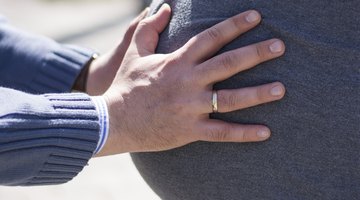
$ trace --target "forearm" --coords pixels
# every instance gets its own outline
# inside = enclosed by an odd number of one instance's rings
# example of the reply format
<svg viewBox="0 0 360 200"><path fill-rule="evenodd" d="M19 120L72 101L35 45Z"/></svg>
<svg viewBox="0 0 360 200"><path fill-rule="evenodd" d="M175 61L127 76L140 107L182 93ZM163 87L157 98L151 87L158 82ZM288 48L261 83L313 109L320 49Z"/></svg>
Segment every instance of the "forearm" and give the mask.
<svg viewBox="0 0 360 200"><path fill-rule="evenodd" d="M95 104L87 94L56 94L32 95L10 89L0 88L0 170L0 185L32 185L55 184L63 183L70 180L79 173L93 155L98 145L100 129L99 117Z"/></svg>

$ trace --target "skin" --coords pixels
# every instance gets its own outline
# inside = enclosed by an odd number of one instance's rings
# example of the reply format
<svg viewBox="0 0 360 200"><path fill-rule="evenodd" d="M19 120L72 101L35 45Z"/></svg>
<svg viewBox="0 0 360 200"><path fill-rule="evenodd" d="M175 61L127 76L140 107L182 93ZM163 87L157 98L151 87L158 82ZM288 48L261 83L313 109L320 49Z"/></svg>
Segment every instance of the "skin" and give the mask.
<svg viewBox="0 0 360 200"><path fill-rule="evenodd" d="M147 8L138 16L131 22L124 36L122 41L113 49L98 58L92 62L89 68L88 76L85 90L84 92L94 96L104 94L110 86L121 64L123 59L132 39L134 33L140 21L145 18L147 14L149 9Z"/></svg>
<svg viewBox="0 0 360 200"><path fill-rule="evenodd" d="M229 123L209 118L209 113L212 113L212 87L215 83L226 79L238 73L251 68L258 64L282 56L285 50L285 46L283 42L277 39L272 39L247 46L212 57L225 45L260 23L261 17L257 11L251 10L240 14L218 24L192 38L182 47L176 51L169 54L154 54L159 39L159 35L165 28L169 22L171 14L171 8L165 3L160 10L154 15L135 23L131 41L125 46L127 50L122 59L114 58L120 67L112 83L103 96L107 104L110 117L110 130L109 137L103 149L97 156L103 156L128 152L147 152L168 150L198 141L223 142L258 142L267 140L270 136L270 130L264 125L248 125ZM282 99L285 93L285 87L278 82L253 87L218 91L218 112L228 112Z"/></svg>

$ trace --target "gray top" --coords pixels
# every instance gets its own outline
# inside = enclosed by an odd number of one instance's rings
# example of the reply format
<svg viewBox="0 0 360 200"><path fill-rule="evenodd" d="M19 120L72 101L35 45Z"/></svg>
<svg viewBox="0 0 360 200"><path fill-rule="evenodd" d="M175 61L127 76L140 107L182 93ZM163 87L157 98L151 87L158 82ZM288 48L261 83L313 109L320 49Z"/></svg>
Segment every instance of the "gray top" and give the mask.
<svg viewBox="0 0 360 200"><path fill-rule="evenodd" d="M255 68L216 85L215 89L251 86L277 81L283 82L287 89L286 97L281 101L231 113L211 115L212 117L234 122L266 124L272 129L272 138L264 143L237 144L233 143L212 143L198 142L179 149L158 153L144 153L132 154L133 160L147 182L164 199L176 200L227 199L300 199L342 199L351 200L360 199L360 69L360 4L358 0L339 1L335 0L300 0L296 1L284 0L265 1L261 0L209 0L205 1L169 0L174 15L169 26L161 36L158 52L164 53L173 51L183 45L190 37L227 18L249 9L256 9L262 13L263 20L260 26L239 38L222 50L226 51L275 37L283 39L288 49L283 57L260 65ZM157 10L163 1L157 1L152 4L153 11Z"/></svg>

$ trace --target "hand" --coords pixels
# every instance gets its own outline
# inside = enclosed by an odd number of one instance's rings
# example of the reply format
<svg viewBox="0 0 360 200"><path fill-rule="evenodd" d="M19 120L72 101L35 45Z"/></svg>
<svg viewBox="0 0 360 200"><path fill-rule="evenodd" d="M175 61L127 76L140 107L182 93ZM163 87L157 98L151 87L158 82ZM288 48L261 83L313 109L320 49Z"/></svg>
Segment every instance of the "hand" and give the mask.
<svg viewBox="0 0 360 200"><path fill-rule="evenodd" d="M136 18L131 22L126 32L122 41L117 47L105 54L96 59L90 64L89 69L85 92L91 95L102 95L110 86L121 64L127 50L131 41L133 34L137 26L142 19L146 16L148 12L148 7Z"/></svg>
<svg viewBox="0 0 360 200"><path fill-rule="evenodd" d="M169 6L165 4L158 13L141 21L138 26L131 43L113 83L104 96L108 106L110 118L110 132L108 141L99 155L107 155L128 152L143 152L167 150L178 147L197 141L226 142L254 142L267 140L270 135L270 131L267 127L260 125L246 125L229 123L209 118L209 113L212 113L212 85L260 63L281 56L285 49L284 43L277 39L273 39L230 51L209 59L225 45L243 33L253 28L261 21L259 12L253 11L247 11L220 23L192 38L181 48L171 54L154 54L158 41L159 35L164 29L169 21L171 11ZM285 88L281 83L277 82L254 87L231 90L218 90L218 112L228 112L253 106L280 99L284 96Z"/></svg>

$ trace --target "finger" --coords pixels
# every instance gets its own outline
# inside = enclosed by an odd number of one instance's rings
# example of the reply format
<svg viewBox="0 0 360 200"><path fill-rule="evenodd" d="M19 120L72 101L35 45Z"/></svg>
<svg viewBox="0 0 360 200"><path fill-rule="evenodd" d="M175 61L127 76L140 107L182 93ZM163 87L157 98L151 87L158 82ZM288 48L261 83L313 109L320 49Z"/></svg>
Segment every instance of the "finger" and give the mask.
<svg viewBox="0 0 360 200"><path fill-rule="evenodd" d="M260 22L261 18L260 14L256 10L251 10L242 13L226 20L212 27L197 35L188 41L179 51L181 51L192 61L199 63L215 54L218 51L225 45L230 42L236 38L241 34L253 28Z"/></svg>
<svg viewBox="0 0 360 200"><path fill-rule="evenodd" d="M242 71L246 70L255 66L261 63L275 58L280 56L284 53L285 49L285 45L281 40L277 39L272 39L258 43L224 53L209 60L195 67L196 72L199 82L206 85L215 83L226 79Z"/></svg>
<svg viewBox="0 0 360 200"><path fill-rule="evenodd" d="M198 140L202 141L217 142L257 142L266 140L270 137L271 133L267 127L260 125L244 125L232 123L229 123L218 120L209 119L201 124L201 128L200 133L198 136Z"/></svg>
<svg viewBox="0 0 360 200"><path fill-rule="evenodd" d="M145 8L130 24L125 34L124 39L121 44L126 50L129 45L133 36L134 33L137 27L141 20L143 20L147 15L149 11L149 8Z"/></svg>
<svg viewBox="0 0 360 200"><path fill-rule="evenodd" d="M218 105L218 112L229 112L241 109L247 108L258 105L274 101L279 100L284 97L285 92L285 88L283 84L277 82L275 83L267 84L260 86L244 88L240 89L228 90L221 90L217 91L218 101L217 99Z"/></svg>
<svg viewBox="0 0 360 200"><path fill-rule="evenodd" d="M222 113L229 112L246 108L270 102L279 100L283 98L285 94L285 88L283 84L279 82L272 83L259 86L228 90L217 90L217 104L218 112ZM203 101L196 102L202 106L197 106L197 108L200 108L202 113L213 113L212 106L212 91L208 91L202 96Z"/></svg>
<svg viewBox="0 0 360 200"><path fill-rule="evenodd" d="M133 43L130 49L141 56L146 56L154 53L159 39L159 35L165 28L168 24L170 19L171 11L169 4L164 4L157 13L141 21L138 26L134 34Z"/></svg>
<svg viewBox="0 0 360 200"><path fill-rule="evenodd" d="M121 42L116 48L116 52L115 56L112 57L115 59L116 59L116 63L121 63L125 54L128 49L134 33L137 27L141 20L143 20L147 15L149 11L149 8L147 8L139 14L130 24L127 30L126 31L122 41Z"/></svg>

